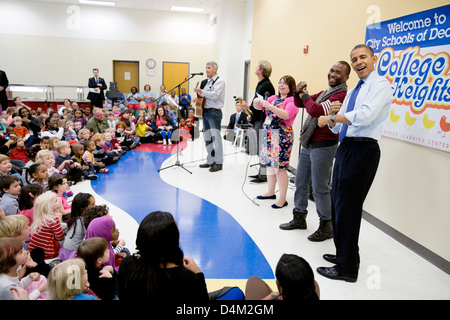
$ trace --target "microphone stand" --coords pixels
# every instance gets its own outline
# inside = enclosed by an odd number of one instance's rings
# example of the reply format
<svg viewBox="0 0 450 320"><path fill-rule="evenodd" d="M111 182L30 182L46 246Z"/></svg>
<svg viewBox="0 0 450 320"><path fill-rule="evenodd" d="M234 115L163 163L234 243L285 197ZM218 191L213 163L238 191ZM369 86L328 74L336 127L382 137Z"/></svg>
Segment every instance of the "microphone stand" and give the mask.
<svg viewBox="0 0 450 320"><path fill-rule="evenodd" d="M181 129L180 128L180 109L179 111L180 106L178 104L177 111L178 130L177 147L177 151L176 160L175 164L169 166L164 168L159 169L158 172L167 169L174 167L180 167L182 168L189 173L192 174L192 172L188 170L181 164L179 160L180 148ZM170 90L164 95L160 97L160 98L166 95L170 92L178 88L178 96L182 95L181 94L181 86L185 83L189 81L195 76L198 74L190 74L184 81L176 86Z"/></svg>

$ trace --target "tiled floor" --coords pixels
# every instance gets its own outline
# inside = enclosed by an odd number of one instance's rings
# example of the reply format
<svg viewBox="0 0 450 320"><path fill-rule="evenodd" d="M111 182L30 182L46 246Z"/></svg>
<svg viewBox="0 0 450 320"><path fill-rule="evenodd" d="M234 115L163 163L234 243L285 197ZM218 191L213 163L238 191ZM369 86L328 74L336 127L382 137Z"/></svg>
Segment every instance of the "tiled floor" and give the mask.
<svg viewBox="0 0 450 320"><path fill-rule="evenodd" d="M308 260L314 270L319 266L332 266L321 258L324 253L335 253L332 239L317 244L306 240L307 236L317 229L318 221L313 201L309 204L308 230L281 231L278 226L290 220L293 206L293 184L289 185L288 198L289 206L279 210L271 209L271 201L255 200L256 196L265 192L266 184L250 184L247 176L257 173L257 157L248 156L243 150L224 141L224 170L213 174L206 169L200 169L198 165L205 161L206 152L202 138L181 145L180 153L176 156L177 146L145 145L129 153L115 165L111 167L111 172L92 182L84 181L72 187L74 192L82 191L92 193L98 203L107 203L129 250L134 251L134 241L138 224L146 214L156 210L170 211L175 217L180 229L182 247L186 256L193 258L205 274L210 292L225 285L237 285L244 289L246 279L253 274L264 278L275 289L273 271L282 253L294 253ZM361 228L360 241L361 268L356 284L330 280L315 274L321 290L321 299L365 300L394 299L450 299L450 277L445 273L370 224L363 220Z"/></svg>

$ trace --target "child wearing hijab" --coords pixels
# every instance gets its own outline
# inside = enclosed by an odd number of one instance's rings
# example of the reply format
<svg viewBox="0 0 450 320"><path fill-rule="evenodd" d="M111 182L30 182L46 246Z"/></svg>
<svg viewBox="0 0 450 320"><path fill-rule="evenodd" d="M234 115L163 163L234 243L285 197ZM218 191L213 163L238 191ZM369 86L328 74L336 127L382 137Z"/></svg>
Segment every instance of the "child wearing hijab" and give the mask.
<svg viewBox="0 0 450 320"><path fill-rule="evenodd" d="M109 257L108 261L103 264L106 266L112 266L117 272L118 268L118 264L116 267L116 260L114 250L112 246L111 242L118 239L119 232L116 228L113 219L108 215L99 217L92 220L87 227L85 239L87 239L95 237L99 237L104 239L108 242Z"/></svg>

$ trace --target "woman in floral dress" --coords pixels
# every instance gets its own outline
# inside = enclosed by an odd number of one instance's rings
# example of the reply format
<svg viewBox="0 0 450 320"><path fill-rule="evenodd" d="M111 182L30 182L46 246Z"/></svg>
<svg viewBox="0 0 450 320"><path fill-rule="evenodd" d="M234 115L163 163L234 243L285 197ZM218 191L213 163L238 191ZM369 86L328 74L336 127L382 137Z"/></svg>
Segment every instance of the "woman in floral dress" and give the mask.
<svg viewBox="0 0 450 320"><path fill-rule="evenodd" d="M294 103L294 96L296 85L295 79L290 76L285 76L280 79L278 86L279 94L268 98L267 101L261 101L258 97L254 101L254 107L259 110L265 110L266 114L266 120L263 127L261 146L261 163L267 166L268 192L257 197L259 199L277 199L275 193L275 189L277 182L279 189L279 198L271 207L275 209L279 209L288 205L286 197L289 180L286 170L289 168L289 163L294 137L292 126L299 110Z"/></svg>

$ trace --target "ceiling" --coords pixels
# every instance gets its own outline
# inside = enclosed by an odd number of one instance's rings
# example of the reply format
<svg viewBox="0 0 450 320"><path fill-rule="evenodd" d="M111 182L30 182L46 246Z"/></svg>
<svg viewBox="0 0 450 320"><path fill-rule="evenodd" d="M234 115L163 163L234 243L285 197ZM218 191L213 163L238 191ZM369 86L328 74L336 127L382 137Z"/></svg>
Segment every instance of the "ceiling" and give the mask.
<svg viewBox="0 0 450 320"><path fill-rule="evenodd" d="M209 14L217 5L226 0L102 0L105 1L111 1L116 3L116 7L120 8L139 9L147 10L164 11L170 11L171 6L189 7L196 8L203 8L205 14ZM76 0L32 0L38 2L51 2L58 3L77 4L82 5ZM239 0L242 1L248 1L246 0Z"/></svg>

